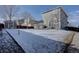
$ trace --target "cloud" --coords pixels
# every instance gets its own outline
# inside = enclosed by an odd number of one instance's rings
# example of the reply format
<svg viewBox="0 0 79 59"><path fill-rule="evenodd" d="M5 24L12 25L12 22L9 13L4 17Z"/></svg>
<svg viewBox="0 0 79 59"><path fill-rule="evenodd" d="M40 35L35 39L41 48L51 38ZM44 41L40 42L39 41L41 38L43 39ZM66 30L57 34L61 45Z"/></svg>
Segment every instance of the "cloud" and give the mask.
<svg viewBox="0 0 79 59"><path fill-rule="evenodd" d="M79 10L75 10L77 11L70 12L69 15L69 21L72 25L79 26Z"/></svg>

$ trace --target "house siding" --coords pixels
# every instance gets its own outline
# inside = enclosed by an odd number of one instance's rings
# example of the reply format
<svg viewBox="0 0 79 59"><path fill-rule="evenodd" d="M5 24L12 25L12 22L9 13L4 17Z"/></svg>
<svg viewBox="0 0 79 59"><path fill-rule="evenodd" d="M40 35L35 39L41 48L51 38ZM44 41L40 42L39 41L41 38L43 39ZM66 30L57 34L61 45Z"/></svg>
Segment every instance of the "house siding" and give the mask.
<svg viewBox="0 0 79 59"><path fill-rule="evenodd" d="M42 14L43 19L44 21L44 25L45 25L49 28L59 29L64 28L67 24L67 17L63 10L61 8L57 8L57 9L50 11L46 13L46 12Z"/></svg>

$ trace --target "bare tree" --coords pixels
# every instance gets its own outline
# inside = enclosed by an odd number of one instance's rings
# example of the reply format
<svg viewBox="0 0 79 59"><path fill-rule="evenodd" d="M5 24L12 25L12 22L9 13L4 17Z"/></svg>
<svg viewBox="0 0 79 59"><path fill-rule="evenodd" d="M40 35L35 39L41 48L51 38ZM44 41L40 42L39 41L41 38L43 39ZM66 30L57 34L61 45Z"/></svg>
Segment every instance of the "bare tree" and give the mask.
<svg viewBox="0 0 79 59"><path fill-rule="evenodd" d="M35 20L35 18L31 15L33 14L26 12L28 11L24 11L20 13L18 18L22 17L21 18L22 20L26 20L27 22L28 25L30 21ZM20 24L21 24L21 23L20 22Z"/></svg>
<svg viewBox="0 0 79 59"><path fill-rule="evenodd" d="M13 17L15 17L18 10L18 7L15 5L5 5L1 6L1 8L2 12L1 10L2 14L2 17L9 20L12 20Z"/></svg>
<svg viewBox="0 0 79 59"><path fill-rule="evenodd" d="M16 18L17 10L18 12L18 7L14 5L2 5L1 7L0 5L0 9L1 17L6 20L9 20L10 22L10 24L15 16ZM9 24L9 29L11 27ZM12 25L12 24L11 23L11 25Z"/></svg>
<svg viewBox="0 0 79 59"><path fill-rule="evenodd" d="M31 13L27 12L28 11L24 11L20 13L20 17L24 18L22 19L26 19L30 18L34 19L34 18Z"/></svg>
<svg viewBox="0 0 79 59"><path fill-rule="evenodd" d="M12 23L11 22L12 22L12 20L15 18L17 19L24 19L25 20L25 19L28 20L28 23L30 20L29 19L33 20L35 18L29 13L26 10L24 11L24 10L22 10L20 11L20 6L16 6L16 5L2 5L0 6L0 15L3 19L8 20L10 21L10 25L8 26L9 28L12 27ZM11 25L11 26L10 26Z"/></svg>

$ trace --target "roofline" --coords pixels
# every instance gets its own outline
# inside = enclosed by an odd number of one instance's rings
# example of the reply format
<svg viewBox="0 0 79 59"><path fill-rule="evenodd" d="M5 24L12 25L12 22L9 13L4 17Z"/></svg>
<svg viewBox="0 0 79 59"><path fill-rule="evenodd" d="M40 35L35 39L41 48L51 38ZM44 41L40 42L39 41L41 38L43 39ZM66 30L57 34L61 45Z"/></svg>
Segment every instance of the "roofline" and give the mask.
<svg viewBox="0 0 79 59"><path fill-rule="evenodd" d="M55 9L50 9L52 10L48 10L42 13L42 14L47 13L54 10Z"/></svg>
<svg viewBox="0 0 79 59"><path fill-rule="evenodd" d="M41 14L47 13L54 10L59 9L61 7L58 7L51 9L44 12Z"/></svg>
<svg viewBox="0 0 79 59"><path fill-rule="evenodd" d="M61 9L67 17L68 17L67 13L65 11L62 7L60 7Z"/></svg>
<svg viewBox="0 0 79 59"><path fill-rule="evenodd" d="M41 14L47 13L54 10L61 8L61 9L67 17L68 17L68 16L62 7L56 7L56 8L49 10L46 11Z"/></svg>

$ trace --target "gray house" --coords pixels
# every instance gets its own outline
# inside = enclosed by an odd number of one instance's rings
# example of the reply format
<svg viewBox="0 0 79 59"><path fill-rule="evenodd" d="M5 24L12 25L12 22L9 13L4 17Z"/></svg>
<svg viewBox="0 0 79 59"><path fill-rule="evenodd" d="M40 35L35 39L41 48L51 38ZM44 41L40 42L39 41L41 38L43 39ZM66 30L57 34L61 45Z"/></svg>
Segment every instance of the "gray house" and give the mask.
<svg viewBox="0 0 79 59"><path fill-rule="evenodd" d="M43 19L44 21L44 25L48 27L47 28L53 29L51 28L57 29L61 29L65 27L65 25L66 27L68 23L67 19L68 17L66 13L63 9L62 7L59 7L52 10L49 10L43 13L42 14Z"/></svg>

